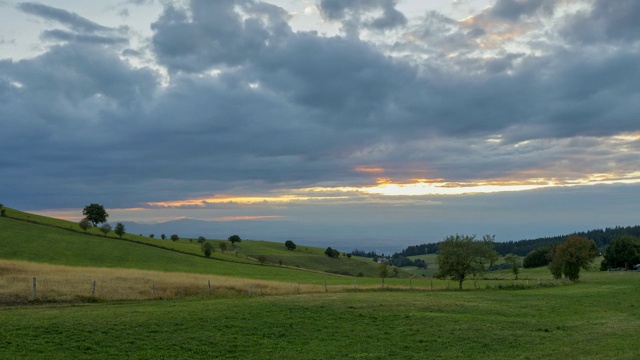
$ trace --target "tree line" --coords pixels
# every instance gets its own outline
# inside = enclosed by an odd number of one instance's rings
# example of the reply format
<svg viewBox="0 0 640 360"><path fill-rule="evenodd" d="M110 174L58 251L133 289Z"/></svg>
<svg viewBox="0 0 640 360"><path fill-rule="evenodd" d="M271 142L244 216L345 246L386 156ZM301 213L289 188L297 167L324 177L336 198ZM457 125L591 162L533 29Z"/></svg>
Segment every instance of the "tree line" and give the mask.
<svg viewBox="0 0 640 360"><path fill-rule="evenodd" d="M501 255L514 254L520 256L525 256L535 250L543 248L549 249L555 245L564 242L570 236L575 235L585 237L594 241L594 242L599 249L603 249L614 240L622 236L627 235L634 237L640 237L640 225L623 227L619 226L611 228L589 230L585 232L577 232L573 234L522 240L515 241L499 242L494 243L495 250ZM409 246L400 252L393 254L405 257L412 256L430 254L436 254L439 250L439 242Z"/></svg>

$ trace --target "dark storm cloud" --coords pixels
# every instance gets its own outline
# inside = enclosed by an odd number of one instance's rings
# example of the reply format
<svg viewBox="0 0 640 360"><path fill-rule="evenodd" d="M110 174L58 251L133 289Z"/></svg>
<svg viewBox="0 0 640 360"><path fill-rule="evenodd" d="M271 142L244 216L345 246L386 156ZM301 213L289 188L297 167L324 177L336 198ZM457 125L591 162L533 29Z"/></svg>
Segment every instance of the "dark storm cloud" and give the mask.
<svg viewBox="0 0 640 360"><path fill-rule="evenodd" d="M548 162L606 172L619 164L632 169L638 160L620 157L596 142L568 145L564 140L575 136L596 137L640 130L640 106L637 101L640 55L635 47L609 49L605 52L578 44L536 53L500 51L479 57L477 42L494 35L484 23L465 26L438 13L427 14L406 42L394 48L411 54L406 57L392 57L375 45L353 37L324 37L312 32L294 32L289 26L285 10L256 1L214 1L192 0L185 9L169 4L152 26L151 52L169 75L134 63L145 55L145 48L123 50L102 34L100 27L81 26L82 20L60 20L82 34L51 29L42 36L65 41L37 57L18 61L0 60L0 151L12 157L0 157L2 202L25 209L43 207L81 207L90 202L104 202L111 207L135 206L148 201L178 200L221 193L259 193L278 188L360 184L373 181L373 175L353 170L359 166L390 168L384 176L401 178L440 177L457 181L503 177L521 172L550 168ZM335 18L369 5L380 8L394 1L325 3L325 11ZM501 13L514 20L541 9L526 1L531 7ZM606 161L600 166L584 158L573 163L565 160L586 152ZM485 141L493 135L500 135L498 144ZM55 11L40 11L53 19ZM411 57L425 49L427 56Z"/></svg>
<svg viewBox="0 0 640 360"><path fill-rule="evenodd" d="M571 18L564 30L563 34L572 40L586 43L610 41L629 41L634 42L640 40L640 2L633 0L620 0L616 1L596 0L588 11L584 11Z"/></svg>
<svg viewBox="0 0 640 360"><path fill-rule="evenodd" d="M407 17L396 9L397 0L391 0L320 0L318 7L324 17L330 20L337 21L342 21L348 32L357 32L359 27L381 31L402 26L407 24ZM382 13L371 20L363 20L364 15L375 11L381 11Z"/></svg>
<svg viewBox="0 0 640 360"><path fill-rule="evenodd" d="M268 44L272 46L281 38L290 34L290 29L285 20L286 14L282 9L266 4L255 3L248 1L229 1L215 2L199 0L192 0L189 15L186 9L181 9L171 5L167 6L161 16L151 27L154 31L153 42L154 49L159 59L167 65L170 69L193 72L201 71L215 65L235 66L244 62L249 58L257 57ZM248 17L244 20L236 10L237 5Z"/></svg>
<svg viewBox="0 0 640 360"><path fill-rule="evenodd" d="M29 2L18 3L17 8L26 13L41 17L45 19L55 21L61 24L69 27L78 32L89 32L89 33L112 30L109 28L98 24L72 12L38 3Z"/></svg>

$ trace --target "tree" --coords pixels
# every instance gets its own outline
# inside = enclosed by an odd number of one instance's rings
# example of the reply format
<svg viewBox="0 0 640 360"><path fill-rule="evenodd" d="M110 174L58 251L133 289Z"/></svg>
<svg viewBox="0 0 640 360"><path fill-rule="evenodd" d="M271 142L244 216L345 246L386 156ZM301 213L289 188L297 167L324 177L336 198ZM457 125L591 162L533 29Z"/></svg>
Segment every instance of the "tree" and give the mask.
<svg viewBox="0 0 640 360"><path fill-rule="evenodd" d="M125 228L124 224L120 223L117 223L114 229L114 231L119 238L123 238L122 237L125 233Z"/></svg>
<svg viewBox="0 0 640 360"><path fill-rule="evenodd" d="M338 258L340 254L341 253L337 250L330 247L329 247L325 250L324 254L328 256L329 257L334 258Z"/></svg>
<svg viewBox="0 0 640 360"><path fill-rule="evenodd" d="M0 216L2 217L6 217L6 209L5 209L3 204L0 204Z"/></svg>
<svg viewBox="0 0 640 360"><path fill-rule="evenodd" d="M601 263L600 270L607 270L611 268L619 268L632 269L634 265L640 263L640 239L628 235L624 235L612 241L605 251L604 258Z"/></svg>
<svg viewBox="0 0 640 360"><path fill-rule="evenodd" d="M549 246L546 246L533 250L526 255L523 261L523 268L532 268L546 266L550 263L551 259L550 253L553 248Z"/></svg>
<svg viewBox="0 0 640 360"><path fill-rule="evenodd" d="M154 238L155 235L152 233L153 234L149 234L149 238Z"/></svg>
<svg viewBox="0 0 640 360"><path fill-rule="evenodd" d="M256 259L260 262L261 265L264 265L265 264L267 260L266 256L262 255L258 255Z"/></svg>
<svg viewBox="0 0 640 360"><path fill-rule="evenodd" d="M204 244L206 242L206 238L203 236L199 236L197 242L200 244Z"/></svg>
<svg viewBox="0 0 640 360"><path fill-rule="evenodd" d="M83 215L91 222L93 226L97 226L97 224L104 223L107 221L108 215L103 206L99 204L90 204L83 209Z"/></svg>
<svg viewBox="0 0 640 360"><path fill-rule="evenodd" d="M389 266L386 262L379 265L379 274L381 278L385 278L389 276Z"/></svg>
<svg viewBox="0 0 640 360"><path fill-rule="evenodd" d="M100 228L100 230L104 235L105 237L111 231L112 227L108 223L104 223Z"/></svg>
<svg viewBox="0 0 640 360"><path fill-rule="evenodd" d="M178 241L180 239L178 235L176 234L172 234L170 237L170 239L174 242Z"/></svg>
<svg viewBox="0 0 640 360"><path fill-rule="evenodd" d="M552 261L549 265L550 270L556 279L560 278L563 275L570 280L576 282L579 278L580 269L587 270L597 255L598 251L595 242L585 237L578 235L570 235L564 243L559 244L554 248Z"/></svg>
<svg viewBox="0 0 640 360"><path fill-rule="evenodd" d="M285 243L285 247L289 250L295 250L296 248L296 244L291 240L287 240Z"/></svg>
<svg viewBox="0 0 640 360"><path fill-rule="evenodd" d="M206 241L202 243L201 248L201 249L206 257L210 257L211 254L214 250L213 246L208 242L206 242Z"/></svg>
<svg viewBox="0 0 640 360"><path fill-rule="evenodd" d="M224 253L225 252L227 248L227 244L224 242L220 242L219 245L220 250Z"/></svg>
<svg viewBox="0 0 640 360"><path fill-rule="evenodd" d="M161 239L164 240L166 239L166 235L164 234L165 233L161 234Z"/></svg>
<svg viewBox="0 0 640 360"><path fill-rule="evenodd" d="M476 275L485 272L487 264L490 266L498 260L499 256L494 249L492 236L485 235L482 240L475 240L475 235L471 236L461 235L456 234L445 238L439 245L440 252L438 254L437 259L439 270L437 277L459 281L459 288L462 289L462 285L465 278L470 274Z"/></svg>
<svg viewBox="0 0 640 360"><path fill-rule="evenodd" d="M90 221L85 217L86 218L81 219L78 224L80 228L86 232L90 225Z"/></svg>
<svg viewBox="0 0 640 360"><path fill-rule="evenodd" d="M238 242L238 243L242 241L242 239L237 235L233 235L229 237L228 240L229 241L233 244L232 245Z"/></svg>
<svg viewBox="0 0 640 360"><path fill-rule="evenodd" d="M349 253L346 255L348 259L351 259L352 255L353 254Z"/></svg>
<svg viewBox="0 0 640 360"><path fill-rule="evenodd" d="M518 275L520 271L520 262L519 257L513 254L508 254L504 256L504 261L511 266L511 270L515 276L515 280L518 280Z"/></svg>

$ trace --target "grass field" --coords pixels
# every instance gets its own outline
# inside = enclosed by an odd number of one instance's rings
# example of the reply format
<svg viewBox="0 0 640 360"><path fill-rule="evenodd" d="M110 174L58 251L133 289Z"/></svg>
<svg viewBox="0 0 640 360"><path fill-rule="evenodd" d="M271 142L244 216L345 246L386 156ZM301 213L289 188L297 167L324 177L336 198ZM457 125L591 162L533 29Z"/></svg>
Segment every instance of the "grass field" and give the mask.
<svg viewBox="0 0 640 360"><path fill-rule="evenodd" d="M640 359L637 335L640 328L640 272L616 272L584 271L578 284L554 281L546 268L523 270L517 283L508 269L465 280L463 291L455 290L458 283L421 277L383 279L371 277L340 276L283 266L260 265L250 257L260 255L297 261L319 261L314 266L326 267L331 260L322 255L322 249L303 247L292 253L274 242L243 242L243 255L218 254L216 259L203 258L188 241L151 246L160 241L131 235L127 241L90 235L64 228L74 225L54 219L29 218L32 223L0 217L0 359L211 359L389 359ZM339 259L357 265L370 259ZM37 278L37 297L33 300L33 278Z"/></svg>
<svg viewBox="0 0 640 360"><path fill-rule="evenodd" d="M212 265L202 266L202 261L182 255L189 255L204 258L198 242L185 239L175 242L169 240L153 239L139 235L125 234L122 241L112 231L107 238L96 228L90 228L85 234L75 223L22 212L7 208L7 213L10 218L0 218L0 240L4 246L0 247L0 258L44 262L62 265L136 268L140 269L210 273ZM356 275L360 273L366 276L377 276L378 268L374 263L341 257L337 260L323 255L324 249L302 246L294 251L287 250L283 243L259 241L244 241L231 250L231 244L226 241L216 240L209 240L215 249L210 258L228 262L239 263L258 264L257 257L264 256L267 260L267 265L279 265L324 272L330 269L332 273ZM226 275L248 276L246 272L240 271L236 266L230 265ZM222 241L229 247L225 253L221 252L218 245Z"/></svg>
<svg viewBox="0 0 640 360"><path fill-rule="evenodd" d="M240 359L388 359L463 358L486 359L639 359L637 332L640 327L640 305L637 301L640 285L640 273L608 273L588 272L579 284L521 290L436 291L379 291L328 293L261 297L241 297L221 299L192 299L94 304L78 306L34 306L14 308L0 308L0 352L7 359L109 359L125 357L131 359L194 359L217 358Z"/></svg>

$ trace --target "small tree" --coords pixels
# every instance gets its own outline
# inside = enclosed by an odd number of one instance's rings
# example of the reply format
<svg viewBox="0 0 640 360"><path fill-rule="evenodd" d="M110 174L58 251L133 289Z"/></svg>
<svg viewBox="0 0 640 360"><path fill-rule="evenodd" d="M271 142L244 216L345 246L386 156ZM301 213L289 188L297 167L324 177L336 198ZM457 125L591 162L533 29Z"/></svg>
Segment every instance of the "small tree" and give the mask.
<svg viewBox="0 0 640 360"><path fill-rule="evenodd" d="M219 245L220 250L224 253L227 249L227 244L224 242L220 242Z"/></svg>
<svg viewBox="0 0 640 360"><path fill-rule="evenodd" d="M99 204L90 204L83 209L83 215L91 222L93 226L97 226L97 224L104 223L107 221L108 215L103 206Z"/></svg>
<svg viewBox="0 0 640 360"><path fill-rule="evenodd" d="M570 235L565 242L556 246L553 251L553 259L549 265L550 270L556 279L563 275L570 280L574 282L578 280L580 276L580 269L588 269L598 253L597 248L594 242L582 236L576 235Z"/></svg>
<svg viewBox="0 0 640 360"><path fill-rule="evenodd" d="M487 266L491 266L499 257L494 248L492 236L485 235L482 240L475 241L475 235L471 236L464 236L456 234L455 236L448 236L443 241L438 244L440 251L437 258L439 269L437 277L444 278L448 277L459 282L459 288L462 289L462 284L465 278L471 274L476 275L485 271Z"/></svg>
<svg viewBox="0 0 640 360"><path fill-rule="evenodd" d="M199 236L197 242L200 244L204 244L206 242L206 238L203 236Z"/></svg>
<svg viewBox="0 0 640 360"><path fill-rule="evenodd" d="M152 233L153 234L149 234L149 238L154 238L155 235Z"/></svg>
<svg viewBox="0 0 640 360"><path fill-rule="evenodd" d="M101 227L100 225L100 230L104 235L105 237L111 231L112 227L108 223L104 223Z"/></svg>
<svg viewBox="0 0 640 360"><path fill-rule="evenodd" d="M170 237L170 239L174 242L178 241L180 239L178 235L176 234L172 234Z"/></svg>
<svg viewBox="0 0 640 360"><path fill-rule="evenodd" d="M0 216L2 217L6 217L6 209L5 209L3 204L0 204Z"/></svg>
<svg viewBox="0 0 640 360"><path fill-rule="evenodd" d="M86 232L90 225L91 225L89 220L85 217L86 218L81 219L78 224L80 228Z"/></svg>
<svg viewBox="0 0 640 360"><path fill-rule="evenodd" d="M289 250L295 250L296 248L296 244L291 240L287 240L285 243L285 247Z"/></svg>
<svg viewBox="0 0 640 360"><path fill-rule="evenodd" d="M550 263L551 259L550 253L552 249L551 245L536 249L528 253L525 257L523 261L523 268L532 268L546 266Z"/></svg>
<svg viewBox="0 0 640 360"><path fill-rule="evenodd" d="M340 254L341 253L337 250L330 247L329 247L325 250L324 254L328 256L329 257L334 258L338 258Z"/></svg>
<svg viewBox="0 0 640 360"><path fill-rule="evenodd" d="M232 245L236 243L236 242L240 242L243 240L237 235L233 235L228 238L228 241L230 241Z"/></svg>
<svg viewBox="0 0 640 360"><path fill-rule="evenodd" d="M389 276L389 266L386 262L379 265L379 274L381 278L385 278Z"/></svg>
<svg viewBox="0 0 640 360"><path fill-rule="evenodd" d="M205 241L201 246L201 249L206 257L210 257L211 254L214 250L213 246L208 242Z"/></svg>
<svg viewBox="0 0 640 360"><path fill-rule="evenodd" d="M124 224L120 223L117 223L114 229L114 231L119 238L123 238L122 237L125 233L125 228Z"/></svg>
<svg viewBox="0 0 640 360"><path fill-rule="evenodd" d="M504 256L504 261L511 266L511 270L512 272L515 276L515 280L518 280L518 275L520 271L520 262L518 256L517 256L513 254L508 254Z"/></svg>
<svg viewBox="0 0 640 360"><path fill-rule="evenodd" d="M351 259L352 255L351 253L347 253L347 255L346 255L348 259Z"/></svg>
<svg viewBox="0 0 640 360"><path fill-rule="evenodd" d="M166 235L164 234L165 233L161 234L161 239L164 240L166 239Z"/></svg>
<svg viewBox="0 0 640 360"><path fill-rule="evenodd" d="M264 265L265 264L267 260L266 256L262 255L260 255L255 258L259 261L261 265Z"/></svg>

